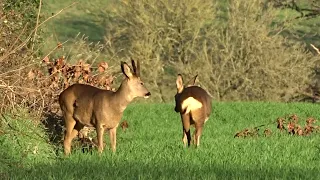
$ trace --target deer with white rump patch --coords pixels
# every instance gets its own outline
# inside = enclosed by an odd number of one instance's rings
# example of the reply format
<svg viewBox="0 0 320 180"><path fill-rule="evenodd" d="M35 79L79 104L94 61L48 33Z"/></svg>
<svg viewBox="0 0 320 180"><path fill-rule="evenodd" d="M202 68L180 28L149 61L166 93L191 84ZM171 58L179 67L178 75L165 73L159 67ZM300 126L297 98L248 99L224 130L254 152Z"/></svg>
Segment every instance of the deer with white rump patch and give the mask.
<svg viewBox="0 0 320 180"><path fill-rule="evenodd" d="M175 96L175 103L176 101L175 111L180 113L183 127L183 136L182 140L186 148L187 142L189 148L191 141L190 129L191 125L195 125L195 131L193 135L193 143L198 147L200 144L200 137L202 133L203 127L205 123L209 118L211 111L212 107L211 98L205 90L198 86L194 86L197 76L197 75L190 81L186 87L184 87L182 75L178 74L176 82L177 89L177 93Z"/></svg>
<svg viewBox="0 0 320 180"><path fill-rule="evenodd" d="M77 135L80 130L85 126L96 127L98 152L103 152L103 135L105 130L109 130L111 148L114 153L116 150L116 131L124 111L129 103L136 97L143 97L148 98L151 94L146 88L140 77L140 64L138 60L136 67L135 61L131 59L132 65L132 70L127 63L121 61L121 68L122 72L125 76L125 78L116 92L100 89L89 85L79 84L75 84L69 87L62 92L59 97L59 102L63 115L65 124L64 147L64 152L66 155L70 154L72 141Z"/></svg>

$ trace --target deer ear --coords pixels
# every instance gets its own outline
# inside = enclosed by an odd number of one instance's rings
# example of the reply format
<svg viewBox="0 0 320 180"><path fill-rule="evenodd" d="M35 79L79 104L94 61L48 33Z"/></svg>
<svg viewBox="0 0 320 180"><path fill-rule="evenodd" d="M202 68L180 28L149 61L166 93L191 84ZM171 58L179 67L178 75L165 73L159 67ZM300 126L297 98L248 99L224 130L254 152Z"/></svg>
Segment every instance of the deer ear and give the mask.
<svg viewBox="0 0 320 180"><path fill-rule="evenodd" d="M178 74L176 81L177 91L179 93L181 93L182 92L184 88L183 83L183 79L181 75L182 74Z"/></svg>
<svg viewBox="0 0 320 180"><path fill-rule="evenodd" d="M140 62L141 61L137 60L137 64L136 73L139 78L140 76Z"/></svg>
<svg viewBox="0 0 320 180"><path fill-rule="evenodd" d="M131 60L133 71L137 77L140 77L140 63L138 59L137 64L136 66L136 64L134 60L134 59L131 58Z"/></svg>
<svg viewBox="0 0 320 180"><path fill-rule="evenodd" d="M121 69L123 73L126 77L130 79L131 78L133 77L133 74L131 69L126 62L121 62Z"/></svg>
<svg viewBox="0 0 320 180"><path fill-rule="evenodd" d="M189 87L190 86L194 86L198 76L197 74L196 76L192 78L192 79L188 81L187 86Z"/></svg>

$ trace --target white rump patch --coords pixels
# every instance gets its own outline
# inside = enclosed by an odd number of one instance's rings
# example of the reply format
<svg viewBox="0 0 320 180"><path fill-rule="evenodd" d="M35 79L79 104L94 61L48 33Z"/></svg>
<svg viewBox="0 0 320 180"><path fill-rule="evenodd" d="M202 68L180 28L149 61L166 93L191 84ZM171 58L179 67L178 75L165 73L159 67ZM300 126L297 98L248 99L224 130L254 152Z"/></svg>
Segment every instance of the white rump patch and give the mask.
<svg viewBox="0 0 320 180"><path fill-rule="evenodd" d="M202 103L192 97L190 97L188 98L182 102L182 110L186 110L185 111L186 114L193 110L195 110L201 108L203 106Z"/></svg>

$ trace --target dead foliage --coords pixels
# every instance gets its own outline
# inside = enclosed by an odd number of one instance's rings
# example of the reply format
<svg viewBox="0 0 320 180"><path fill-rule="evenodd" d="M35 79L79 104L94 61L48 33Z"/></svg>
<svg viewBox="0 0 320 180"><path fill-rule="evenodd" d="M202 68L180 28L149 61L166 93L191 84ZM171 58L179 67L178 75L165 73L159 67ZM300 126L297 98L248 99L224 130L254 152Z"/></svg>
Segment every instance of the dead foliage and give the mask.
<svg viewBox="0 0 320 180"><path fill-rule="evenodd" d="M0 20L2 23L0 29L1 36L0 41L0 106L0 113L20 108L26 108L40 115L53 109L58 109L55 102L57 95L61 91L71 83L81 83L82 78L84 83L92 83L97 84L83 78L94 76L98 74L96 70L92 71L93 67L79 60L74 64L65 63L65 58L58 58L57 60L49 59L49 55L53 53L56 49L61 49L64 43L60 43L41 61L40 54L43 54L39 50L42 42L41 31L41 26L59 14L66 9L76 4L76 2L69 5L46 19L40 18L41 2L31 2L21 3L13 1L6 1L2 3L3 7L0 13ZM108 78L109 84L112 83L112 76L101 75ZM107 83L103 85L110 88ZM99 86L102 86L100 82Z"/></svg>
<svg viewBox="0 0 320 180"><path fill-rule="evenodd" d="M79 131L78 135L79 139L89 138L90 137L89 134L93 132L94 132L94 128L93 127L89 127L85 126L84 128Z"/></svg>
<svg viewBox="0 0 320 180"><path fill-rule="evenodd" d="M80 150L84 153L92 153L93 149L97 147L97 145L91 137L81 137L83 138L79 138L75 143L74 145L76 148L74 149L82 149Z"/></svg>
<svg viewBox="0 0 320 180"><path fill-rule="evenodd" d="M115 90L111 88L114 78L108 70L108 64L104 62L99 63L96 68L91 64L89 64L80 59L79 61L73 64L67 62L64 57L50 60L47 56L42 61L41 66L33 66L29 68L25 68L17 74L16 72L8 73L0 80L0 88L3 92L2 97L1 110L4 110L8 108L15 108L16 105L21 104L25 104L30 109L37 110L41 113L46 112L55 112L59 111L59 106L57 102L58 96L61 92L63 90L71 85L76 83L87 84L104 89ZM15 82L11 81L16 78Z"/></svg>
<svg viewBox="0 0 320 180"><path fill-rule="evenodd" d="M241 131L236 133L234 137L257 137L259 134L258 133L260 129L259 130L256 126L255 128L247 128Z"/></svg>
<svg viewBox="0 0 320 180"><path fill-rule="evenodd" d="M267 128L264 130L264 134L267 138L268 137L272 135L272 133L271 129Z"/></svg>
<svg viewBox="0 0 320 180"><path fill-rule="evenodd" d="M121 121L120 127L121 125L122 130L125 132L128 127L128 123L125 119L122 123Z"/></svg>
<svg viewBox="0 0 320 180"><path fill-rule="evenodd" d="M306 123L303 125L299 124L299 117L295 114L287 116L277 118L277 120L265 125L261 125L257 127L251 128L246 128L238 132L233 136L236 137L240 137L244 138L249 137L256 137L263 136L268 137L272 135L273 134L271 129L267 127L264 129L263 133L259 133L260 128L264 126L270 125L274 125L276 128L280 133L292 135L297 136L308 136L314 133L316 133L320 131L320 126L316 124L317 120L312 117L308 117L304 122Z"/></svg>
<svg viewBox="0 0 320 180"><path fill-rule="evenodd" d="M46 84L52 89L59 89L61 90L66 88L75 83L88 84L99 87L104 89L111 90L111 85L113 81L113 76L105 73L108 68L108 64L105 62L98 63L98 67L92 67L92 65L87 63L80 59L76 64L72 64L66 63L64 57L59 58L51 62L48 57L44 57L43 61L46 65L47 70L49 78L49 84ZM38 74L32 70L28 74L29 80L33 80Z"/></svg>

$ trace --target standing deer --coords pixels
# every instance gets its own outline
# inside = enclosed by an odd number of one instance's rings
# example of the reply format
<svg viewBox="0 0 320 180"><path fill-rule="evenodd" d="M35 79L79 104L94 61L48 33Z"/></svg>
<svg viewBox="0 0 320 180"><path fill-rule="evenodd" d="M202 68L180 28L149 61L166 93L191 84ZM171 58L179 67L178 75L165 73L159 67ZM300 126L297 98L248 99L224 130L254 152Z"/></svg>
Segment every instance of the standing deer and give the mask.
<svg viewBox="0 0 320 180"><path fill-rule="evenodd" d="M116 131L124 111L129 103L136 97L143 97L148 98L151 94L146 88L140 77L140 65L138 60L136 67L135 61L131 59L132 65L132 70L127 63L121 61L121 68L122 72L125 76L125 78L116 92L100 89L89 85L79 84L75 84L69 87L62 92L59 97L59 103L63 114L65 125L64 148L64 152L67 156L71 151L71 145L73 138L75 138L80 130L85 126L96 127L98 152L102 154L103 148L103 135L105 130L109 130L111 148L114 153L116 150Z"/></svg>
<svg viewBox="0 0 320 180"><path fill-rule="evenodd" d="M183 127L183 136L182 140L186 148L187 142L189 148L191 140L190 130L190 126L193 125L195 126L195 131L193 135L193 143L198 147L200 144L200 138L204 124L208 120L211 113L212 106L211 102L211 98L205 90L200 87L194 85L197 77L197 75L192 79L188 83L187 87L184 87L182 75L178 74L176 82L177 89L177 93L175 96L175 103L176 101L175 111L180 113Z"/></svg>

